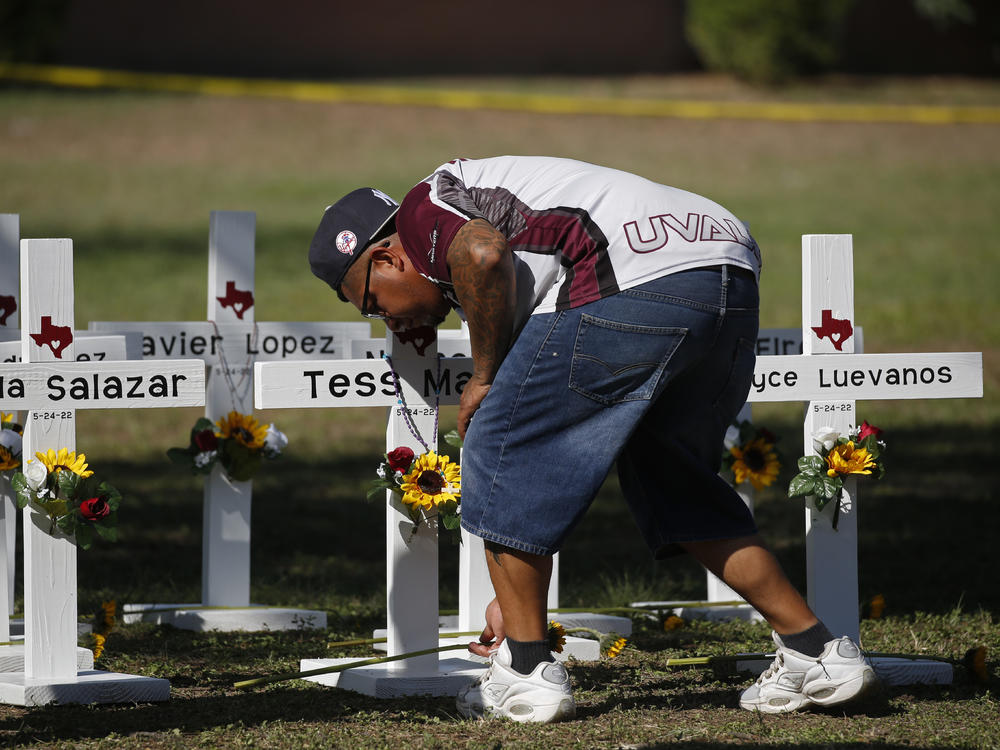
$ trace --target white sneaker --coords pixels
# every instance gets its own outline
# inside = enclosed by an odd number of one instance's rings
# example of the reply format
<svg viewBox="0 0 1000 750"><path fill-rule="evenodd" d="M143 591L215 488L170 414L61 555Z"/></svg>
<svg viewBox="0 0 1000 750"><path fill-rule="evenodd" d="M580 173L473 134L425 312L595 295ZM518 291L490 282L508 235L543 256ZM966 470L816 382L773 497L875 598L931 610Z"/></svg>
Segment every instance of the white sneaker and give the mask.
<svg viewBox="0 0 1000 750"><path fill-rule="evenodd" d="M557 662L545 662L538 664L530 675L522 675L511 668L512 657L505 640L493 655L488 669L478 680L460 691L456 701L458 711L466 718L503 717L519 722L534 722L547 723L573 718L575 714L575 707L569 675L564 666Z"/></svg>
<svg viewBox="0 0 1000 750"><path fill-rule="evenodd" d="M785 647L776 633L771 633L777 648L775 661L760 676L755 684L742 693L739 705L748 710L772 714L790 712L813 705L829 706L849 701L859 696L877 681L874 671L864 658L856 644L847 636L827 642L820 657L810 657Z"/></svg>

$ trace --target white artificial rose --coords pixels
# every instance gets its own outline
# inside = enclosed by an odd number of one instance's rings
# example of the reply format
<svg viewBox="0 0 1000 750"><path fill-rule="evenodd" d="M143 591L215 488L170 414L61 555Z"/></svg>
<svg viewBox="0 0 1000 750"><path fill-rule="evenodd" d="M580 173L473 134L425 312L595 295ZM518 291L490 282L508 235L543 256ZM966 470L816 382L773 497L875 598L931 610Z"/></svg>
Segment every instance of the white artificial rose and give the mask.
<svg viewBox="0 0 1000 750"><path fill-rule="evenodd" d="M739 443L740 429L735 425L730 425L725 434L724 443L724 447L728 450L735 446Z"/></svg>
<svg viewBox="0 0 1000 750"><path fill-rule="evenodd" d="M0 445L7 449L14 457L20 455L22 448L22 436L14 430L4 429L0 431Z"/></svg>
<svg viewBox="0 0 1000 750"><path fill-rule="evenodd" d="M193 462L197 468L202 468L212 462L217 457L217 451L214 450L210 451L205 451L197 453L194 457Z"/></svg>
<svg viewBox="0 0 1000 750"><path fill-rule="evenodd" d="M273 423L268 425L267 431L264 443L264 451L267 456L272 457L279 455L288 446L288 440L284 433L276 429Z"/></svg>
<svg viewBox="0 0 1000 750"><path fill-rule="evenodd" d="M829 426L824 426L815 431L812 436L814 449L819 453L824 454L830 451L837 442L841 435L839 431Z"/></svg>
<svg viewBox="0 0 1000 750"><path fill-rule="evenodd" d="M41 461L34 459L30 459L24 463L23 472L28 486L31 490L37 493L44 485L48 475L48 471L46 467Z"/></svg>

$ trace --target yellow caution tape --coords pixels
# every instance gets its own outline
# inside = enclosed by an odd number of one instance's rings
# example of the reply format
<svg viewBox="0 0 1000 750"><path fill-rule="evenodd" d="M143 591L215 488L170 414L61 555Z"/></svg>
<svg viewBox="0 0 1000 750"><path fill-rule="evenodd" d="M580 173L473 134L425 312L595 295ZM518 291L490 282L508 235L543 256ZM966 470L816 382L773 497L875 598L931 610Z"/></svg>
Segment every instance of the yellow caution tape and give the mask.
<svg viewBox="0 0 1000 750"><path fill-rule="evenodd" d="M1000 106L960 106L753 102L721 102L686 100L628 99L434 89L417 89L394 86L347 84L148 73L14 63L0 63L0 79L82 88L109 88L206 94L220 96L246 96L307 101L419 106L464 110L492 109L552 114L579 114L697 119L734 119L809 122L883 122L933 124L1000 124Z"/></svg>

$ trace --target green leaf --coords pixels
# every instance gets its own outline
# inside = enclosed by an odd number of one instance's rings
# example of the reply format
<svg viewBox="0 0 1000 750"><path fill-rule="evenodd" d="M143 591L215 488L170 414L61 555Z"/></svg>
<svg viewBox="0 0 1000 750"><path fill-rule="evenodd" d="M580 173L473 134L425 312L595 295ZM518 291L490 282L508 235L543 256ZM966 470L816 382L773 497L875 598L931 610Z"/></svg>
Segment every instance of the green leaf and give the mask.
<svg viewBox="0 0 1000 750"><path fill-rule="evenodd" d="M80 476L68 470L62 470L57 473L58 486L64 496L69 498L74 497L81 480Z"/></svg>
<svg viewBox="0 0 1000 750"><path fill-rule="evenodd" d="M112 512L117 510L120 505L122 497L119 491L113 486L106 482L102 482L98 488L98 494L105 499Z"/></svg>
<svg viewBox="0 0 1000 750"><path fill-rule="evenodd" d="M11 480L11 485L14 491L19 494L26 494L30 492L26 478L22 473L19 472L14 474Z"/></svg>
<svg viewBox="0 0 1000 750"><path fill-rule="evenodd" d="M214 432L216 426L213 421L205 417L201 417L196 422L191 431L191 442L194 443L194 435L205 430L211 430Z"/></svg>
<svg viewBox="0 0 1000 750"><path fill-rule="evenodd" d="M93 542L94 536L91 526L85 524L81 524L76 528L75 538L77 546L84 550L89 549Z"/></svg>
<svg viewBox="0 0 1000 750"><path fill-rule="evenodd" d="M257 472L261 463L261 455L259 451L253 451L235 440L220 441L219 455L223 466L231 479L237 481L250 481Z"/></svg>
<svg viewBox="0 0 1000 750"><path fill-rule="evenodd" d="M800 472L812 475L818 475L824 472L826 467L826 463L825 459L819 456L811 455L800 457L797 462L797 467Z"/></svg>
<svg viewBox="0 0 1000 750"><path fill-rule="evenodd" d="M790 481L788 489L788 497L793 498L814 494L817 478L806 474L798 474Z"/></svg>
<svg viewBox="0 0 1000 750"><path fill-rule="evenodd" d="M454 447L461 448L463 445L464 441L459 435L457 429L453 429L443 436L446 443Z"/></svg>
<svg viewBox="0 0 1000 750"><path fill-rule="evenodd" d="M73 535L77 524L77 516L73 513L68 513L61 516L56 519L56 525L69 535Z"/></svg>
<svg viewBox="0 0 1000 750"><path fill-rule="evenodd" d="M817 484L817 495L822 496L824 499L829 500L837 496L843 487L843 480L838 476L836 477L822 476Z"/></svg>
<svg viewBox="0 0 1000 750"><path fill-rule="evenodd" d="M387 490L394 490L395 486L383 480L376 480L371 485L366 494L366 499L369 501L376 500L384 496L384 492Z"/></svg>
<svg viewBox="0 0 1000 750"><path fill-rule="evenodd" d="M36 501L39 507L43 509L51 518L55 519L60 517L66 515L69 509L66 500L54 499L43 501Z"/></svg>
<svg viewBox="0 0 1000 750"><path fill-rule="evenodd" d="M118 538L117 527L116 525L107 525L106 523L110 517L110 516L104 519L100 522L88 526L94 531L103 539L110 542L116 542Z"/></svg>
<svg viewBox="0 0 1000 750"><path fill-rule="evenodd" d="M444 527L449 530L459 529L461 525L460 517L458 515L451 513L441 513L441 520Z"/></svg>

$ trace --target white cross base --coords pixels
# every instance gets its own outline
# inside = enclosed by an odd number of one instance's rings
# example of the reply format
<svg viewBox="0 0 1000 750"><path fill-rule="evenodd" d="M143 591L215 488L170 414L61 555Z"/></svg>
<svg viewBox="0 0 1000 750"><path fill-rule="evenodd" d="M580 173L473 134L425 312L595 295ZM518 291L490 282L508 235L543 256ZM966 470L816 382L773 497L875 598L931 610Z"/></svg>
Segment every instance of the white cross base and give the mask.
<svg viewBox="0 0 1000 750"><path fill-rule="evenodd" d="M415 695L442 697L455 696L464 687L478 679L486 665L469 659L451 657L452 652L444 652L437 661L437 668L414 674L401 673L392 668L397 662L362 667L335 673L303 678L324 685L348 690L379 698L394 698ZM357 660L348 658L334 659L302 659L299 667L303 671L337 666Z"/></svg>
<svg viewBox="0 0 1000 750"><path fill-rule="evenodd" d="M289 631L326 628L326 611L252 604L236 607L211 607L188 603L159 603L155 604L126 604L123 608L123 623L130 624L141 622L159 625L169 625L181 629L200 632L213 631L236 632Z"/></svg>
<svg viewBox="0 0 1000 750"><path fill-rule="evenodd" d="M165 679L82 669L75 676L64 679L47 679L41 680L26 678L23 673L0 673L0 702L22 706L40 706L52 704L128 703L160 702L168 700L170 696L169 682Z"/></svg>

